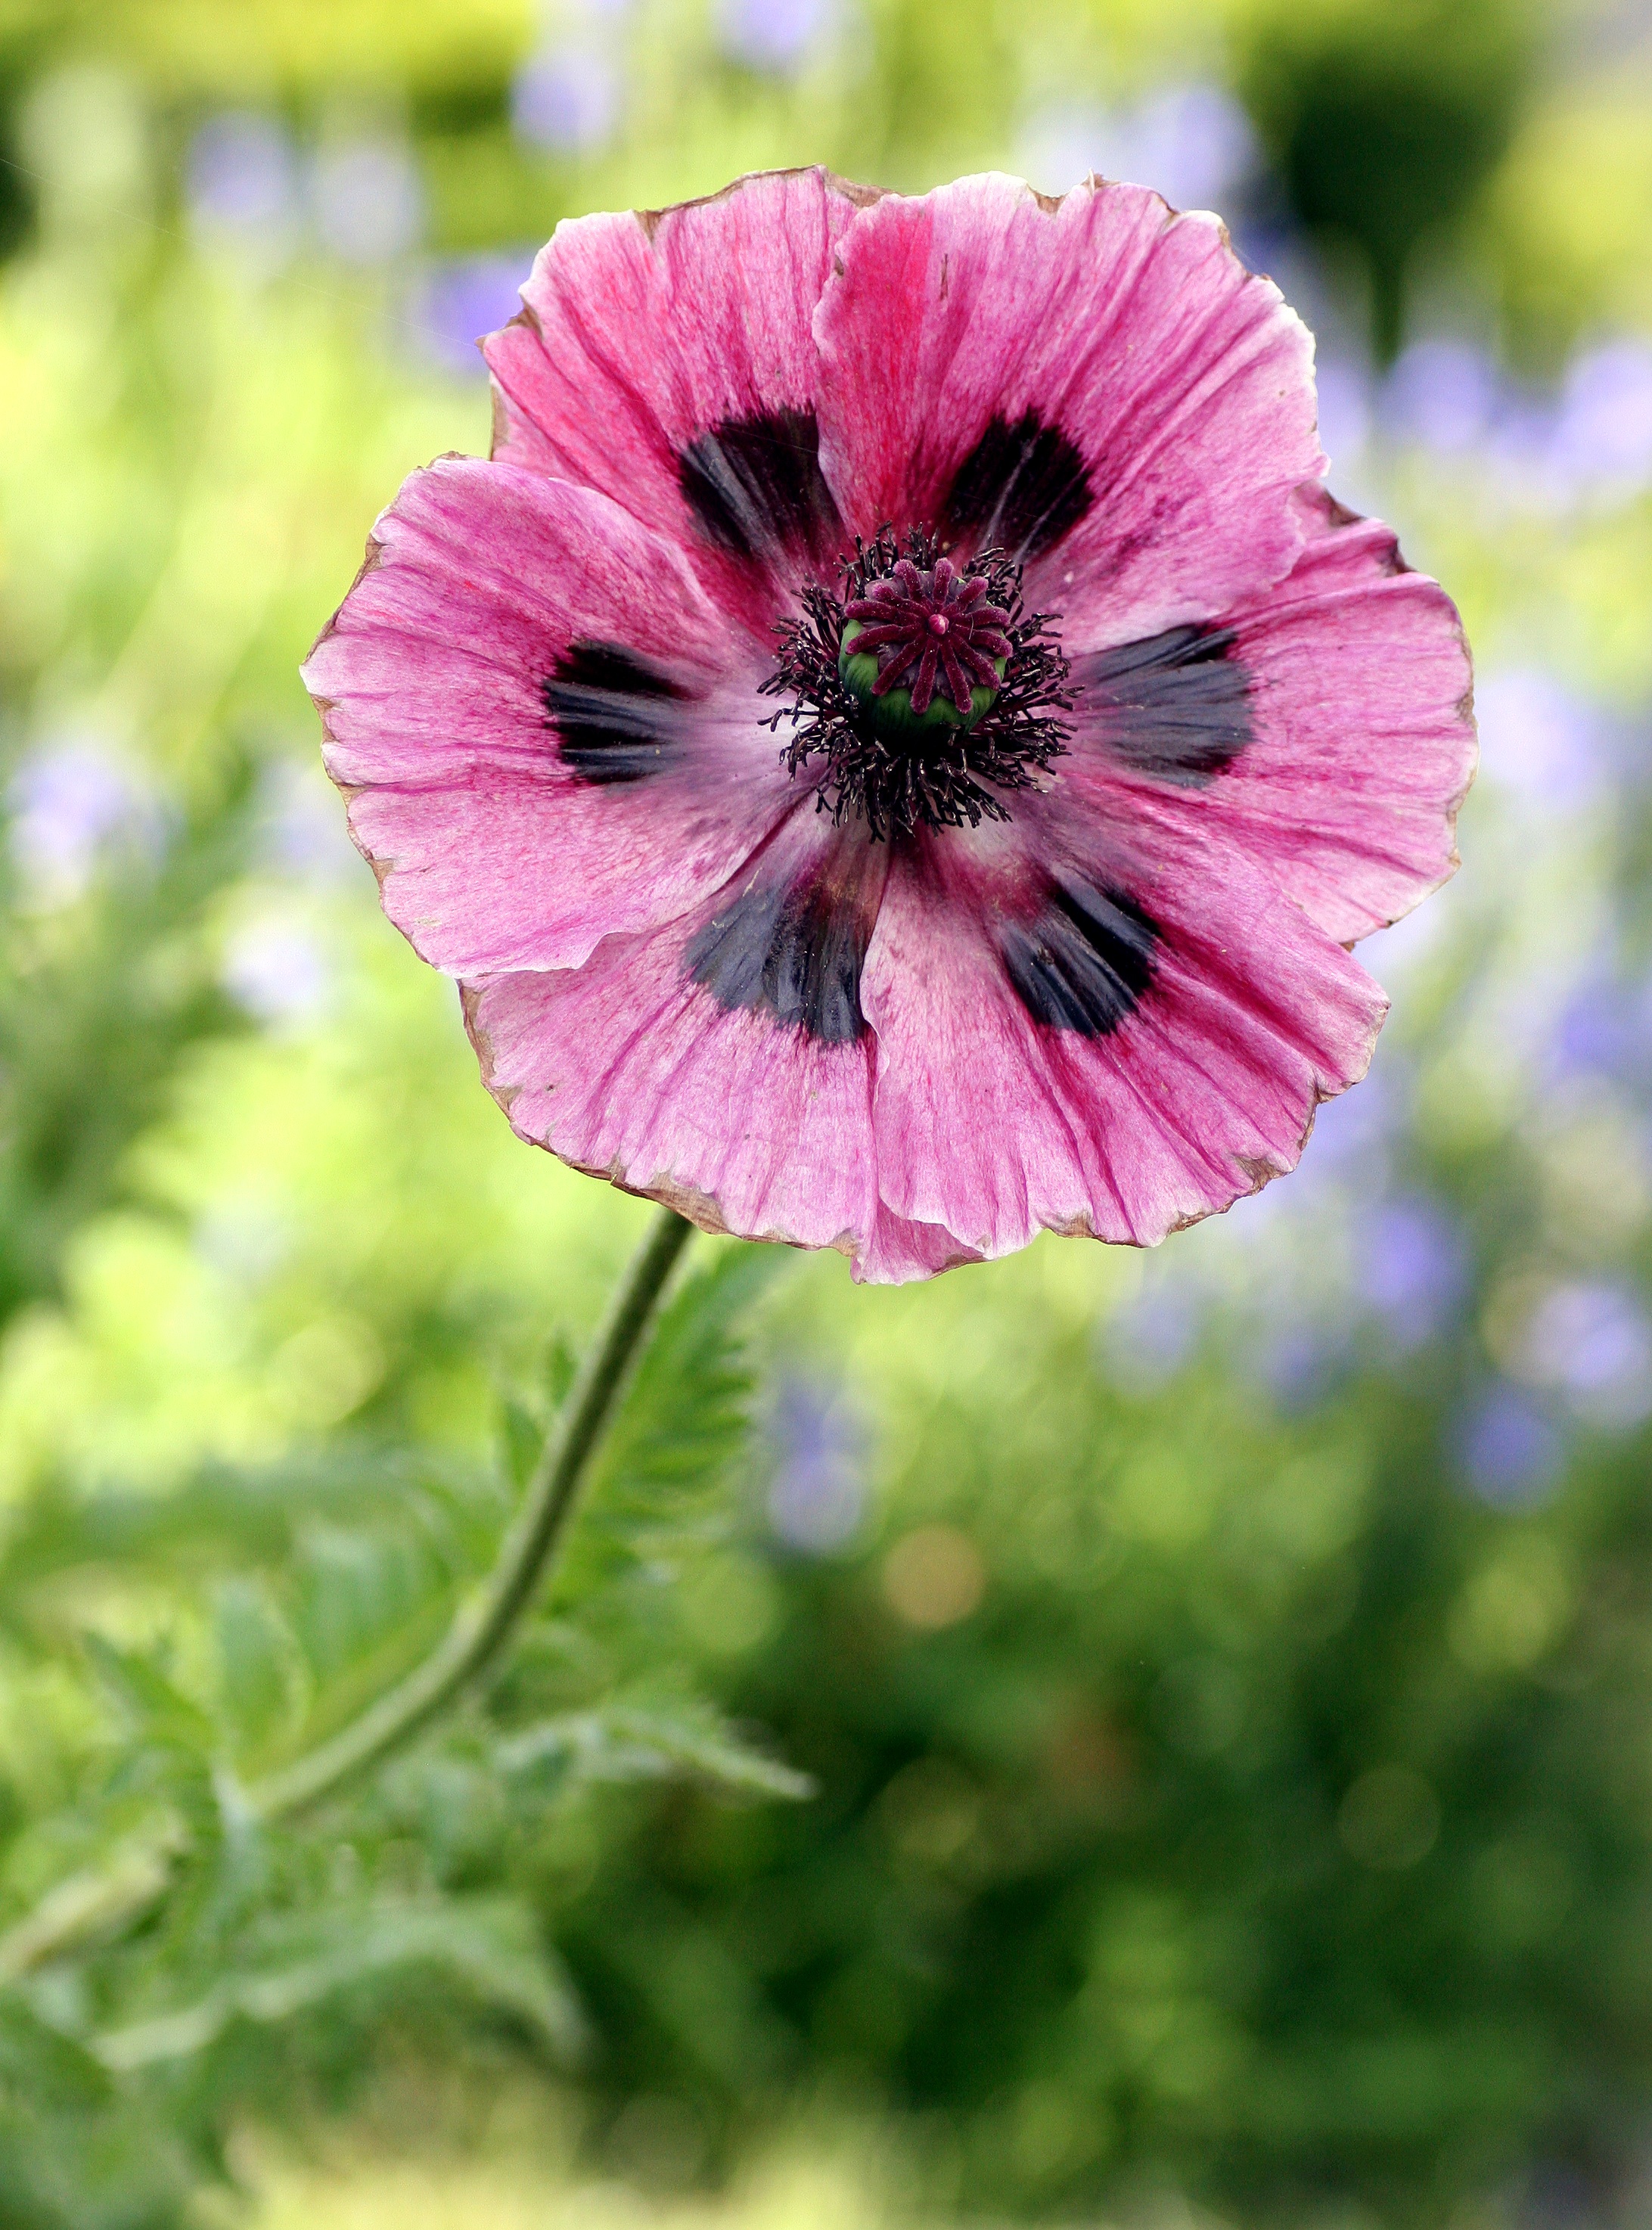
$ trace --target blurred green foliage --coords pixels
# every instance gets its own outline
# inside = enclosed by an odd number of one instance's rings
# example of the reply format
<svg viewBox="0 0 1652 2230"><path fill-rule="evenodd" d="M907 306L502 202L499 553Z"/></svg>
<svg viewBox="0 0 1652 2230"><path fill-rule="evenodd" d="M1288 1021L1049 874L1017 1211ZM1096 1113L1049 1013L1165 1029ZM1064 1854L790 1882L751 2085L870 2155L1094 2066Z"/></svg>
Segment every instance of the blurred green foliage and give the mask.
<svg viewBox="0 0 1652 2230"><path fill-rule="evenodd" d="M1293 209L1314 232L1362 255L1370 274L1375 340L1384 355L1397 353L1404 331L1407 274L1420 246L1448 246L1510 144L1533 64L1533 29L1525 0L1326 0L1319 6L1278 5L1259 8L1248 26L1241 82L1273 153Z"/></svg>
<svg viewBox="0 0 1652 2230"><path fill-rule="evenodd" d="M642 2115L679 2176L717 2174L798 2099L901 2119L932 2207L1048 2214L1182 2191L1242 2223L1481 2227L1642 2220L1652 2093L1652 1568L1640 1411L1570 1411L1531 1343L1556 1292L1644 1292L1651 1213L1646 1067L1558 1074L1559 1021L1580 983L1636 993L1652 960L1644 706L1652 689L1652 506L1644 484L1526 488L1487 436L1429 448L1378 425L1361 469L1463 608L1494 686L1530 666L1617 751L1581 804L1490 783L1465 823L1471 867L1432 944L1390 951L1402 996L1340 1162L1330 1110L1301 1176L1152 1266L1063 1241L906 1293L852 1292L842 1264L701 1242L613 1440L570 1560L501 1675L440 1730L310 1820L263 1827L244 1794L415 1663L484 1569L642 1210L517 1145L480 1088L450 997L381 923L324 785L294 669L403 472L442 449L486 447L487 397L429 306L476 253L514 261L571 209L676 198L757 163L810 159L916 187L1192 81L1237 85L1269 155L1235 214L1319 287L1329 330L1412 339L1422 300L1480 316L1523 365L1652 323L1652 106L1604 10L1584 29L1494 7L881 1L777 68L707 10L646 0L623 22L507 5L12 3L0 8L1 285L0 741L8 804L0 957L0 2224L58 2230L174 2230L223 2167L237 2127L346 2108L377 2067L457 2063L578 2088L595 2150L630 2161ZM1455 1236L1449 1306L1395 1329L1331 1279L1392 1203L1419 1202ZM524 63L593 36L623 61L623 102L589 145L547 147L512 126ZM326 232L323 158L363 148L416 187L400 238ZM230 113L264 129L263 227L213 213L200 135ZM1513 1386L1552 1466L1475 1491L1468 1428ZM1152 1350L1153 1311L1192 1299L1191 1330Z"/></svg>

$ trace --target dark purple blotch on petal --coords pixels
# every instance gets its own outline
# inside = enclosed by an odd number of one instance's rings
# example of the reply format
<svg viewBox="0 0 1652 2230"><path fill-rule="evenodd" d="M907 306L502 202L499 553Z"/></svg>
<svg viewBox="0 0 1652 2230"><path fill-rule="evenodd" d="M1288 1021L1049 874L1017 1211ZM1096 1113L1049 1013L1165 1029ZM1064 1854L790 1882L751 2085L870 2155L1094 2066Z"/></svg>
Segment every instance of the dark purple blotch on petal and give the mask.
<svg viewBox="0 0 1652 2230"><path fill-rule="evenodd" d="M1236 654L1234 631L1186 625L1096 654L1074 667L1090 732L1099 736L1106 748L1132 770L1181 787L1199 787L1218 775L1241 754L1253 738L1249 675Z"/></svg>
<svg viewBox="0 0 1652 2230"><path fill-rule="evenodd" d="M692 938L685 953L689 975L726 1009L763 1009L825 1044L847 1044L861 1037L866 1027L860 1003L860 980L872 923L856 893L815 879L753 885L718 912Z"/></svg>
<svg viewBox="0 0 1652 2230"><path fill-rule="evenodd" d="M578 641L567 648L541 686L549 721L560 737L562 762L584 779L598 784L631 783L656 772L667 763L679 732L673 708L689 693L661 671L620 645Z"/></svg>
<svg viewBox="0 0 1652 2230"><path fill-rule="evenodd" d="M702 532L712 544L746 559L783 549L813 551L829 547L842 533L836 506L818 461L818 425L813 409L781 409L744 418L729 419L698 435L680 454L679 472L681 491Z"/></svg>
<svg viewBox="0 0 1652 2230"><path fill-rule="evenodd" d="M1029 410L1014 425L995 416L958 468L942 508L942 539L951 545L964 540L1003 550L1014 561L1023 562L1052 548L1082 520L1093 502L1090 476L1080 451L1067 436Z"/></svg>
<svg viewBox="0 0 1652 2230"><path fill-rule="evenodd" d="M1152 984L1163 931L1144 908L1120 890L1101 891L1074 877L1052 885L1045 903L1030 924L1010 924L1001 934L1000 947L1010 978L1026 1010L1040 1023L1092 1038L1111 1034L1134 1013Z"/></svg>

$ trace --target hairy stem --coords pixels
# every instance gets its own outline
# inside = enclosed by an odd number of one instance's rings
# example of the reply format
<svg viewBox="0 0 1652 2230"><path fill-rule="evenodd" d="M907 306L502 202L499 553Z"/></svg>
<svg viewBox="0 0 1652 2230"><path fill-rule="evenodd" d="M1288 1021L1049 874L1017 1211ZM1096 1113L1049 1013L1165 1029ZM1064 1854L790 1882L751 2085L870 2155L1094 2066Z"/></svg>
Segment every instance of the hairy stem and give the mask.
<svg viewBox="0 0 1652 2230"><path fill-rule="evenodd" d="M587 1470L663 1287L694 1228L673 1210L661 1208L625 1273L574 1380L484 1587L460 1612L431 1655L333 1737L239 1794L254 1814L268 1822L284 1820L315 1806L424 1728L495 1663L539 1589L567 1530ZM90 1939L115 1933L152 1908L166 1893L178 1848L176 1829L119 1855L114 1864L63 1882L0 1940L0 1981L35 1970Z"/></svg>
<svg viewBox="0 0 1652 2230"><path fill-rule="evenodd" d="M278 1821L309 1808L410 1738L494 1664L535 1593L565 1534L585 1472L658 1297L694 1228L673 1210L661 1208L613 1297L605 1322L588 1350L480 1597L462 1607L442 1641L420 1666L335 1736L246 1790L248 1802L261 1820Z"/></svg>

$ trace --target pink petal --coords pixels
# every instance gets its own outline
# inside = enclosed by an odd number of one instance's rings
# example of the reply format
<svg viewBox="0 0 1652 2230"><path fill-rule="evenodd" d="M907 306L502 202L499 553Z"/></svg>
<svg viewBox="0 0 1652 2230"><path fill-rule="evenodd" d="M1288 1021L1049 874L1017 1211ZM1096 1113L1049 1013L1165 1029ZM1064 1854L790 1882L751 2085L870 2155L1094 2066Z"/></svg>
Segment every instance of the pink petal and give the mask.
<svg viewBox="0 0 1652 2230"><path fill-rule="evenodd" d="M1449 878L1458 863L1454 841L1455 814L1472 780L1477 758L1469 654L1455 604L1434 580L1404 567L1394 534L1379 522L1353 519L1317 488L1307 499L1314 534L1289 577L1228 616L1237 632L1237 655L1251 674L1255 738L1207 794L1211 815L1331 937L1347 943L1391 922Z"/></svg>
<svg viewBox="0 0 1652 2230"><path fill-rule="evenodd" d="M954 532L960 545L995 541L1029 556L1029 603L1061 612L1068 653L1204 617L1286 574L1306 533L1293 491L1325 468L1315 433L1311 338L1270 282L1245 271L1214 218L1177 215L1145 189L1091 181L1056 203L1002 175L966 178L916 200L888 196L861 213L844 236L816 319L824 369L819 406L823 461L847 521L862 532L929 522Z"/></svg>
<svg viewBox="0 0 1652 2230"><path fill-rule="evenodd" d="M1139 813L1145 790L1157 807L1237 845L1329 935L1349 944L1403 914L1455 872L1455 815L1475 771L1470 660L1455 607L1436 583L1404 566L1392 533L1379 523L1355 519L1316 487L1300 499L1312 537L1287 579L1239 603L1206 631L1188 630L1079 661L1072 750L1052 770L1051 806L1105 828Z"/></svg>
<svg viewBox="0 0 1652 2230"><path fill-rule="evenodd" d="M766 640L777 602L792 592L800 558L831 562L842 538L814 456L814 420L819 372L810 323L838 242L871 195L818 169L748 176L717 195L659 212L590 216L560 223L526 285L522 316L484 344L496 389L495 457L605 492L646 525L694 548L703 578ZM685 454L727 424L769 430L765 447L705 454L714 482L724 476L730 508L710 514L685 494Z"/></svg>
<svg viewBox="0 0 1652 2230"><path fill-rule="evenodd" d="M880 1202L870 1236L864 1248L853 1260L852 1274L857 1283L900 1284L932 1277L944 1271L981 1260L980 1254L965 1247L944 1227L908 1221L895 1215Z"/></svg>
<svg viewBox="0 0 1652 2230"><path fill-rule="evenodd" d="M962 1247L990 1258L1016 1249L1043 1228L1148 1246L1294 1166L1318 1104L1363 1075L1387 1002L1359 967L1275 892L1243 857L1171 819L1130 831L1105 863L1078 862L1087 875L1128 889L1162 931L1156 975L1134 1012L1108 1034L1087 1035L1035 1021L1012 984L1003 957L1003 924L1036 899L1029 830L986 829L964 841L931 843L893 870L862 977L861 1001L879 1044L874 1115L880 1197L896 1215L950 1230ZM1055 841L1061 825L1049 816L1037 832Z"/></svg>
<svg viewBox="0 0 1652 2230"><path fill-rule="evenodd" d="M681 554L603 496L507 467L450 458L412 476L377 524L367 564L303 670L326 722L326 764L349 800L352 834L379 873L386 912L429 962L456 973L575 965L605 936L642 929L677 914L720 886L797 801L753 687L761 670L708 600ZM546 679L579 643L618 646L683 693L663 702L660 771L628 783L585 780L571 767L542 694Z"/></svg>
<svg viewBox="0 0 1652 2230"><path fill-rule="evenodd" d="M864 1246L879 1217L870 1114L874 1050L868 1036L829 1043L758 1007L726 1006L692 978L687 953L700 921L606 942L581 969L498 976L466 986L466 1013L487 1083L519 1134L583 1170L675 1207L704 1228L852 1253ZM881 1243L891 1260L926 1260L918 1236L891 1230Z"/></svg>

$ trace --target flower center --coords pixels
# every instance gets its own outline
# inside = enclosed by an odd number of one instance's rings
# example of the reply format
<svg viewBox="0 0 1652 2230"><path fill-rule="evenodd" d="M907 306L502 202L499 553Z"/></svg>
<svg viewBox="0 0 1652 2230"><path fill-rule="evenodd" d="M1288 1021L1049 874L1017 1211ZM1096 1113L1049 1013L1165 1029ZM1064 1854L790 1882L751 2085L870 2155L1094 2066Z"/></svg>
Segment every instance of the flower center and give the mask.
<svg viewBox="0 0 1652 2230"><path fill-rule="evenodd" d="M932 714L932 725L971 727L997 699L1011 651L1008 609L989 601L985 576L961 572L944 556L929 570L920 570L909 557L898 559L891 575L868 582L865 594L847 603L838 663L843 683L881 732L902 739Z"/></svg>
<svg viewBox="0 0 1652 2230"><path fill-rule="evenodd" d="M1037 775L1065 748L1068 668L1045 615L1024 613L1018 567L991 551L960 566L920 530L907 536L904 548L888 528L842 564L842 596L810 583L801 591L803 617L782 624L778 668L763 686L765 693L792 698L770 724L791 723L783 757L790 774L811 773L819 806L840 822L859 815L874 838L1010 816L1003 792L1034 788Z"/></svg>

